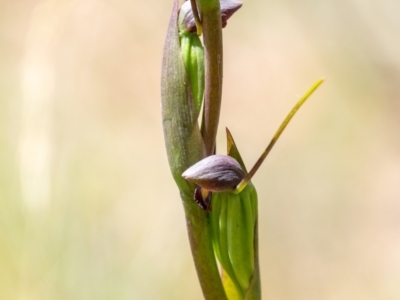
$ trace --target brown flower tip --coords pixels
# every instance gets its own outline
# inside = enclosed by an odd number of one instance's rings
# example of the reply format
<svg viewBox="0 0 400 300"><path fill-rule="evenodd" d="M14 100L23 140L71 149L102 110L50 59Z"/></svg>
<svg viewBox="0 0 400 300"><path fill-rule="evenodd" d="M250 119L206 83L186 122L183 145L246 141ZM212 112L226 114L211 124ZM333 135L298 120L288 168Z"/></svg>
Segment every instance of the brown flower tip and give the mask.
<svg viewBox="0 0 400 300"><path fill-rule="evenodd" d="M190 1L185 1L180 9L179 16L179 30L185 30L191 32L196 32L197 30L195 21L192 10ZM242 6L241 2L234 0L220 0L221 17L222 23L222 27L225 28L227 24L228 19Z"/></svg>
<svg viewBox="0 0 400 300"><path fill-rule="evenodd" d="M182 5L179 12L179 18L178 25L180 30L185 30L191 32L196 32L197 30L196 25L191 6L191 2L189 1L185 1Z"/></svg>
<svg viewBox="0 0 400 300"><path fill-rule="evenodd" d="M232 157L224 155L213 155L205 158L189 168L182 174L182 177L191 182L196 184L209 191L218 192L230 191L234 190L244 177L245 173L238 162Z"/></svg>
<svg viewBox="0 0 400 300"><path fill-rule="evenodd" d="M220 0L221 10L222 27L225 28L227 24L228 19L240 8L241 8L242 4L241 2L234 0Z"/></svg>

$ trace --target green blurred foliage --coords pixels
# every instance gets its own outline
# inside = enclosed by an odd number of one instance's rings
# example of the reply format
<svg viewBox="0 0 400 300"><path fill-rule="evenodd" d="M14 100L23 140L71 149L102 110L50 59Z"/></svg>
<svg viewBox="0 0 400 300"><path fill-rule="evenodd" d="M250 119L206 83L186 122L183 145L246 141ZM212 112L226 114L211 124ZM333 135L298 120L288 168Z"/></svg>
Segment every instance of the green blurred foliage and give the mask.
<svg viewBox="0 0 400 300"><path fill-rule="evenodd" d="M182 209L177 190L169 172L162 136L159 84L162 48L172 2L168 1L33 1L0 1L0 299L202 299L190 254ZM400 221L400 141L398 132L400 107L400 2L395 0L371 1L304 1L245 1L243 7L229 22L224 32L224 88L218 152L223 154L225 147L224 125L229 127L248 167L253 164L286 114L301 94L320 76L328 79L293 120L253 181L259 194L259 227L261 271L264 297L270 299L400 299Z"/></svg>

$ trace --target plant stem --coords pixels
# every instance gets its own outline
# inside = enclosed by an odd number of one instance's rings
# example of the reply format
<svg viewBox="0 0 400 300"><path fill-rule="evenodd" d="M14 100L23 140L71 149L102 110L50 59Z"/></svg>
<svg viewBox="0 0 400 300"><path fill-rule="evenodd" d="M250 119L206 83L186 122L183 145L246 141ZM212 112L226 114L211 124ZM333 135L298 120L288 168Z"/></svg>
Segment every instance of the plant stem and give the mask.
<svg viewBox="0 0 400 300"><path fill-rule="evenodd" d="M223 65L222 26L220 4L219 0L190 0L198 31L198 35L203 29L204 59L205 78L204 85L204 104L202 125L200 130L197 122L198 112L193 104L193 94L183 60L178 33L178 0L174 0L174 7L171 17L164 51L162 79L162 109L164 133L169 162L172 174L179 188L185 212L187 228L194 262L205 300L227 300L227 296L233 299L231 293L225 291L219 272L212 243L210 219L210 213L199 208L193 199L195 186L182 178L182 173L188 168L206 156L214 154L220 112L222 92L222 71ZM253 279L255 292L259 286L259 276L257 275Z"/></svg>
<svg viewBox="0 0 400 300"><path fill-rule="evenodd" d="M183 61L179 40L177 19L178 20L179 0L174 0L174 5L169 24L164 50L161 85L162 111L164 134L169 163L173 177L179 188L185 212L187 227L193 259L195 264L198 276L205 299L210 300L227 300L218 269L213 249L210 226L209 213L199 208L193 199L195 186L182 178L181 174L188 168L200 160L205 156L202 137L197 121L197 114L191 102L192 97L188 78ZM218 25L210 24L210 18L205 17L209 14L218 14L219 10L206 10L200 13L205 18L208 29ZM213 47L212 42L208 42L208 47ZM215 145L215 135L213 142Z"/></svg>
<svg viewBox="0 0 400 300"><path fill-rule="evenodd" d="M219 273L211 240L211 234L209 216L208 212L200 209L193 199L192 195L188 196L182 195L186 218L188 234L192 252L193 259L195 264L197 273L204 297L207 300L227 300L225 292Z"/></svg>
<svg viewBox="0 0 400 300"><path fill-rule="evenodd" d="M222 32L222 24L219 0L198 0L197 2L199 11L202 19L203 35L203 39L205 51L205 80L204 107L202 129L202 134L205 146L206 156L214 154L216 136L218 127L221 103L222 91L223 59Z"/></svg>
<svg viewBox="0 0 400 300"><path fill-rule="evenodd" d="M203 121L201 129L204 143L206 156L213 154L215 147L215 142L218 126L220 112L222 92L222 70L223 66L222 61L223 56L222 49L222 27L220 5L219 0L197 0L197 9L201 17L201 22L205 55L205 85L204 102ZM185 207L189 236L192 247L192 252L198 275L205 299L225 300L227 299L220 276L213 282L209 282L209 277L214 277L218 270L215 270L216 265L215 256L211 242L211 234L209 218L209 214L198 209L193 201L189 202L185 201ZM204 216L208 218L204 224ZM205 249L203 243L208 244ZM212 263L212 269L209 268L210 263ZM197 222L191 222L192 219Z"/></svg>
<svg viewBox="0 0 400 300"><path fill-rule="evenodd" d="M197 33L200 37L202 34L202 26L198 11L197 7L196 0L190 0L191 2L191 6L192 10L196 25L197 29Z"/></svg>

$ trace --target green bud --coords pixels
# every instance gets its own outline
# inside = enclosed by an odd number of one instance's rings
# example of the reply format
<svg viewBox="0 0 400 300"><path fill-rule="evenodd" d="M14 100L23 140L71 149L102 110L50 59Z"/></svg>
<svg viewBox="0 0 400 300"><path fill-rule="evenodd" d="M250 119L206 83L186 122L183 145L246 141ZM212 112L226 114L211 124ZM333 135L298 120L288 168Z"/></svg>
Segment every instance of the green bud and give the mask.
<svg viewBox="0 0 400 300"><path fill-rule="evenodd" d="M217 193L213 194L212 202L213 208L211 212L211 223L214 251L222 267L233 283L239 295L245 295L250 285L251 279L254 273L255 263L255 241L254 236L257 217L257 194L255 189L250 182L240 194L235 194L228 192Z"/></svg>
<svg viewBox="0 0 400 300"><path fill-rule="evenodd" d="M204 49L201 41L196 32L193 32L196 28L191 6L190 1L186 1L180 8L178 22L180 46L183 60L187 74L189 78L196 115L198 118L203 101L205 85Z"/></svg>
<svg viewBox="0 0 400 300"><path fill-rule="evenodd" d="M199 115L203 101L205 85L205 79L204 56L204 49L199 37L197 34L186 31L182 31L179 33L180 41L181 51L186 71L189 78L193 99L195 112L196 112L196 119Z"/></svg>
<svg viewBox="0 0 400 300"><path fill-rule="evenodd" d="M252 208L250 197L257 197L254 189L251 184L248 184L244 190L229 202L227 225L228 240L230 241L228 249L231 263L241 287L245 291L248 289L254 269L254 232L255 220L253 217L253 211L256 207Z"/></svg>
<svg viewBox="0 0 400 300"><path fill-rule="evenodd" d="M238 293L242 295L244 290L241 287L234 270L232 266L231 260L229 256L229 243L227 231L228 221L228 210L229 193L214 193L212 199L213 203L213 207L210 218L211 222L212 241L214 249L214 252L224 271L229 277L232 281Z"/></svg>

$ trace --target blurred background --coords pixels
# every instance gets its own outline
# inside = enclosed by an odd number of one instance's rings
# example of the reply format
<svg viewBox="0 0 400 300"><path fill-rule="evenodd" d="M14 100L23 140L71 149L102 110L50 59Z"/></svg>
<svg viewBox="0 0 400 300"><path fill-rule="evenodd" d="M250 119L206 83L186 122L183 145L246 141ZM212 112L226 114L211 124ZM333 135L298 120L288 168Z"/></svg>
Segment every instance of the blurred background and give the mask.
<svg viewBox="0 0 400 300"><path fill-rule="evenodd" d="M203 299L192 262L179 195L169 171L162 133L160 105L160 72L162 49L173 0L126 1L70 0L2 1L0 5L0 299ZM291 107L316 79L324 76L327 80L295 117L253 180L259 193L260 257L264 299L400 299L400 2L396 0L369 1L347 0L258 1L246 1L224 30L224 82L222 112L218 140L218 153L225 153L224 127L229 127L248 167L252 166Z"/></svg>

